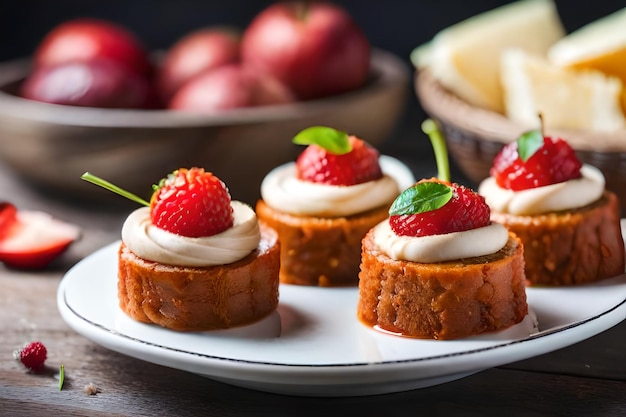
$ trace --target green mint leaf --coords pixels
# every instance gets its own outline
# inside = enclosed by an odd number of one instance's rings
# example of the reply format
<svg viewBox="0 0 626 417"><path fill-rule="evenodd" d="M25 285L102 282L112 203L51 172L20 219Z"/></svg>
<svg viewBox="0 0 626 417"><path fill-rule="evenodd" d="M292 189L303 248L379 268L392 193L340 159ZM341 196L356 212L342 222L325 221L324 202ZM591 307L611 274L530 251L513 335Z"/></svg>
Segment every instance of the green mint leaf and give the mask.
<svg viewBox="0 0 626 417"><path fill-rule="evenodd" d="M434 182L421 182L410 187L400 194L393 203L389 210L389 216L400 215L404 215L417 214L434 210L442 207L452 198L453 192L451 187L445 184Z"/></svg>
<svg viewBox="0 0 626 417"><path fill-rule="evenodd" d="M150 206L150 203L131 193L116 186L115 185L88 172L85 172L80 178L120 195L140 204L147 206Z"/></svg>
<svg viewBox="0 0 626 417"><path fill-rule="evenodd" d="M517 139L517 143L518 153L521 160L525 162L537 152L544 144L544 136L540 130L533 130L523 134Z"/></svg>
<svg viewBox="0 0 626 417"><path fill-rule="evenodd" d="M333 128L322 126L314 126L305 129L298 133L293 139L293 143L301 145L308 145L315 144L334 154L339 155L349 153L352 149L349 140L349 135L345 132L337 130Z"/></svg>

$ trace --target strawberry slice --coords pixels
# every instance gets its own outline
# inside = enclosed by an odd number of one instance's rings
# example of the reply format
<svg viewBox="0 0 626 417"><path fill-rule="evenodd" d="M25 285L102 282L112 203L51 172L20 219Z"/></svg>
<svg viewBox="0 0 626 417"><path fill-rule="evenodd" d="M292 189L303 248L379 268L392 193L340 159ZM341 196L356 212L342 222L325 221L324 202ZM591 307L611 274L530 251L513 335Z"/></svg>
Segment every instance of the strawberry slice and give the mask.
<svg viewBox="0 0 626 417"><path fill-rule="evenodd" d="M316 126L304 130L294 138L294 142L300 144L308 144L307 148L299 155L296 161L297 177L302 180L317 183L341 186L349 186L379 179L383 176L379 163L379 154L377 150L364 141L354 136L350 136L343 132L328 127Z"/></svg>
<svg viewBox="0 0 626 417"><path fill-rule="evenodd" d="M14 206L5 203L0 208L0 257L0 261L9 267L21 269L41 269L45 267L66 250L71 243L79 237L81 231L78 227L54 218L46 213L38 211L17 211Z"/></svg>
<svg viewBox="0 0 626 417"><path fill-rule="evenodd" d="M0 202L0 241L8 229L10 225L16 221L17 209L13 204L6 202Z"/></svg>
<svg viewBox="0 0 626 417"><path fill-rule="evenodd" d="M516 191L534 188L563 182L581 177L580 171L582 164L569 144L564 140L560 138L544 137L540 131L534 130L521 135L517 140L504 146L495 158L490 173L500 187Z"/></svg>
<svg viewBox="0 0 626 417"><path fill-rule="evenodd" d="M490 223L490 209L484 198L474 191L461 185L435 179L422 180L402 193L391 206L390 211L389 223L396 235L418 237L451 233L464 231L486 226Z"/></svg>

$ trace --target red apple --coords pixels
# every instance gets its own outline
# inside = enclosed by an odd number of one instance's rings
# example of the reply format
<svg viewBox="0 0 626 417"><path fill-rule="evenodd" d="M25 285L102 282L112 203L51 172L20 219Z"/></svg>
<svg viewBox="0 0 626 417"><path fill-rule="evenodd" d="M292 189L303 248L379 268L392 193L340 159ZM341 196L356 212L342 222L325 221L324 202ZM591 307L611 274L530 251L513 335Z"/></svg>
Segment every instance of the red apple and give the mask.
<svg viewBox="0 0 626 417"><path fill-rule="evenodd" d="M34 66L50 66L77 60L83 61L95 58L106 58L120 63L135 73L143 75L148 74L152 69L146 52L136 36L123 27L108 21L88 18L79 18L62 23L51 30L42 40L36 49L34 55Z"/></svg>
<svg viewBox="0 0 626 417"><path fill-rule="evenodd" d="M296 1L272 4L257 15L242 34L242 61L248 66L270 74L283 82L303 100L337 94L358 88L366 82L370 67L370 44L365 35L345 9L329 3Z"/></svg>
<svg viewBox="0 0 626 417"><path fill-rule="evenodd" d="M230 27L208 27L194 31L179 39L167 52L158 73L158 84L161 95L167 101L181 85L194 76L206 70L227 64L238 62L240 55L240 43L241 35L239 31Z"/></svg>
<svg viewBox="0 0 626 417"><path fill-rule="evenodd" d="M294 101L294 96L283 84L269 76L252 71L239 64L227 64L206 71L191 79L180 87L168 104L169 109L209 114L218 111L246 107L288 103Z"/></svg>
<svg viewBox="0 0 626 417"><path fill-rule="evenodd" d="M20 96L28 99L57 104L109 108L143 108L154 107L154 90L145 78L131 72L125 67L116 62L101 58L96 58L88 61L77 61L67 62L55 65L35 68L22 85L20 91Z"/></svg>

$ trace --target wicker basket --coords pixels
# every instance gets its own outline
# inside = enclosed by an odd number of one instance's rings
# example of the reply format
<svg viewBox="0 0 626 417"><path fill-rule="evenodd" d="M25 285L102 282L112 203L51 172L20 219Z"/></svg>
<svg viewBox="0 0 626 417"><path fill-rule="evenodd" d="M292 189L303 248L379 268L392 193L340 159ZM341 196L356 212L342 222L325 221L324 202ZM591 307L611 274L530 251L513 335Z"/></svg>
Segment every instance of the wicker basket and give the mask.
<svg viewBox="0 0 626 417"><path fill-rule="evenodd" d="M417 96L425 112L439 123L445 136L451 157L466 177L477 184L488 176L494 158L504 144L515 140L521 133L537 127L515 123L501 114L469 105L441 86L427 69L415 72L415 87ZM547 130L546 135L562 137L572 145L581 161L598 167L606 177L607 189L612 190L618 195L622 209L622 215L626 214L626 130L611 132L601 132L558 130Z"/></svg>

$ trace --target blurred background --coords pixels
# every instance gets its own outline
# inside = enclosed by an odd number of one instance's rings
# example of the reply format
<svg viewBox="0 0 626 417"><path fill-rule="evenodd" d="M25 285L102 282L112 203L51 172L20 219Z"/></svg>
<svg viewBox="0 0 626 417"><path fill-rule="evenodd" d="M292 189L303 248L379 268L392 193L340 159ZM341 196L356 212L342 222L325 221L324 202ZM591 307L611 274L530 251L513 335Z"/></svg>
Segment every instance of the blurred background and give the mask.
<svg viewBox="0 0 626 417"><path fill-rule="evenodd" d="M205 26L226 24L244 28L256 14L273 2L268 0L231 0L227 1L181 0L174 1L160 0L55 0L23 0L19 1L5 1L0 4L0 61L7 61L30 55L44 35L56 25L71 18L87 16L107 19L123 25L135 33L148 49L154 50L167 48L183 35L194 29ZM405 61L410 69L409 55L415 47L429 40L440 30L469 17L509 2L502 0L467 1L463 0L335 0L336 3L346 8L365 32L373 46L391 51ZM555 2L567 31L571 31L589 22L625 6L625 0L596 0L592 2L575 2L560 0ZM404 116L389 141L389 147L402 146L421 134L419 125L425 116L413 92L411 84ZM425 172L416 172L416 176L433 175L434 165L423 168ZM394 148L393 153L403 153L405 149ZM415 148L409 147L405 151L416 152Z"/></svg>
<svg viewBox="0 0 626 417"><path fill-rule="evenodd" d="M259 12L273 2L269 0L240 0L218 1L194 0L54 0L2 1L0 8L0 59L5 60L24 56L30 54L44 34L63 21L74 17L88 16L108 19L124 25L135 32L150 49L167 48L176 39L192 29L215 24L230 24L243 27ZM373 45L392 51L408 60L408 55L414 47L426 41L443 28L471 16L510 2L502 0L465 1L461 0L337 0L334 2L345 7L365 31ZM597 0L590 2L575 2L564 0L557 0L556 3L565 26L570 31L599 17L626 6L626 2L622 0Z"/></svg>

